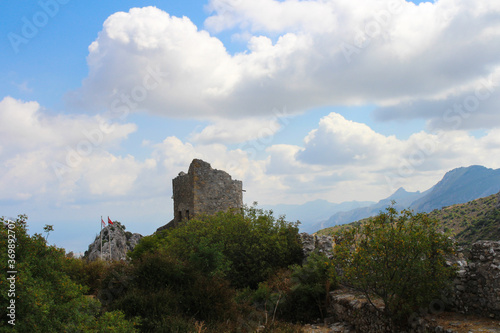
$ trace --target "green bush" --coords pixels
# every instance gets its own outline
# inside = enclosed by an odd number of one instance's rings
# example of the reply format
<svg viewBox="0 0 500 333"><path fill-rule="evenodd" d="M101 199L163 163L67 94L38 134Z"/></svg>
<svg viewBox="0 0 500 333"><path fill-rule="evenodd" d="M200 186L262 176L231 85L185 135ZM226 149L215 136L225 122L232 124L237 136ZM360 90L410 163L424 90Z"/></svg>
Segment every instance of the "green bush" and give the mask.
<svg viewBox="0 0 500 333"><path fill-rule="evenodd" d="M438 231L437 221L429 218L426 214L416 214L407 210L403 210L398 214L393 207L389 207L387 211L370 220L364 225L341 232L337 237L337 244L334 249L336 258L342 273L340 277L342 283L363 292L371 303L374 296L378 297L385 303L384 314L395 322L405 322L408 316L422 307L428 306L433 299L439 298L442 292L449 284L451 279L454 275L455 268L446 266L445 256L453 252L453 245L451 239Z"/></svg>
<svg viewBox="0 0 500 333"><path fill-rule="evenodd" d="M302 248L298 234L297 224L286 222L283 217L275 218L271 212L265 212L254 207L246 208L243 213L235 212L221 212L217 214L201 216L181 224L178 228L167 230L142 240L130 256L138 259L142 254L163 251L174 257L189 262L205 274L225 276L234 287L241 288L247 287L256 288L259 282L266 280L275 270L294 264L300 263L302 259Z"/></svg>
<svg viewBox="0 0 500 333"><path fill-rule="evenodd" d="M209 325L216 325L220 322L233 322L237 317L238 307L234 299L235 292L228 282L218 275L206 275L195 265L163 253L144 253L140 259L134 259L130 268L116 272L112 272L104 279L104 283L113 284L108 293L110 309L121 310L129 317L141 316L141 330L145 332L171 332L182 331L193 328L196 321L205 322Z"/></svg>
<svg viewBox="0 0 500 333"><path fill-rule="evenodd" d="M289 319L305 322L318 318L324 319L329 305L329 293L337 287L337 281L334 262L323 254L317 253L312 253L307 259L303 266L297 265L293 267L292 279L293 285L289 299L290 308L286 313L292 315Z"/></svg>
<svg viewBox="0 0 500 333"><path fill-rule="evenodd" d="M162 332L191 331L201 327L211 331L254 331L261 321L260 311L252 310L248 302L237 297L236 288L254 288L274 273L302 260L302 248L298 235L298 229L296 224L285 222L283 218L276 218L270 213L252 207L240 212L223 212L210 216L204 215L180 224L177 228L164 231L142 239L134 251L130 253L131 265L128 270L107 274L103 281L105 285L114 279L122 282L122 286L108 292L110 309L121 310L129 317L141 316L141 330L145 332Z"/></svg>
<svg viewBox="0 0 500 333"><path fill-rule="evenodd" d="M80 258L74 258L66 256L66 257L61 268L73 281L87 288L86 294L91 295L96 295L101 286L103 277L108 267L108 262L99 260L94 261L90 261Z"/></svg>
<svg viewBox="0 0 500 333"><path fill-rule="evenodd" d="M253 298L260 308L267 313L268 322L274 323L276 318L297 322L311 322L319 318L325 318L329 303L328 298L329 292L337 286L334 266L333 262L323 254L317 253L313 253L307 259L304 265L295 265L288 269L277 272L264 282L259 283L259 287L254 293Z"/></svg>

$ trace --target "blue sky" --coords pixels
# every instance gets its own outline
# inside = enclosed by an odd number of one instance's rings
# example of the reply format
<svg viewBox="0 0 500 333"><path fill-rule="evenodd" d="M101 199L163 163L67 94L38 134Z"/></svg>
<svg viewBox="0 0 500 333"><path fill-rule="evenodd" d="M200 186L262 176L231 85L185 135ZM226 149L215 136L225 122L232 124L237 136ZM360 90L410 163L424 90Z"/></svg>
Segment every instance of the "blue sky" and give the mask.
<svg viewBox="0 0 500 333"><path fill-rule="evenodd" d="M0 3L0 88L0 215L11 217L23 213L28 214L32 232L41 232L44 224L55 225L51 241L69 250L83 252L98 231L101 214L123 222L131 231L149 234L172 218L171 179L187 169L192 158L200 158L244 181L246 203L257 201L262 204L299 203L320 199L337 202L356 200L380 200L401 187L411 191L428 189L450 169L475 164L500 168L500 129L498 81L500 70L500 3L483 0L440 0L435 2L308 0L107 1L42 0Z"/></svg>

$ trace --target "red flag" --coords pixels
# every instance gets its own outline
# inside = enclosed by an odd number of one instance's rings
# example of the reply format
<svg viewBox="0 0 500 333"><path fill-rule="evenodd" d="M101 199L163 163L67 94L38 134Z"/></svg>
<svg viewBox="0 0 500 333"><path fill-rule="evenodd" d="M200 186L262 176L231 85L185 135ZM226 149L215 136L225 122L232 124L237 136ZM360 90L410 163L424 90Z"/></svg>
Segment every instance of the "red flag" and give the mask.
<svg viewBox="0 0 500 333"><path fill-rule="evenodd" d="M109 215L108 217L108 224L113 224L113 222L111 222L110 218L109 220Z"/></svg>
<svg viewBox="0 0 500 333"><path fill-rule="evenodd" d="M101 217L101 222L103 227L107 226L106 225L102 218Z"/></svg>

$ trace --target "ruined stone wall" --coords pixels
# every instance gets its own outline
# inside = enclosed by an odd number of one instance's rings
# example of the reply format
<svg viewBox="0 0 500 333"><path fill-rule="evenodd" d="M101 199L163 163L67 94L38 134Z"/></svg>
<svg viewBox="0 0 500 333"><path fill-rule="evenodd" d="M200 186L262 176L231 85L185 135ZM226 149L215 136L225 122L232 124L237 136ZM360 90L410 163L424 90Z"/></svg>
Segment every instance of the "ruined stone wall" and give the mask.
<svg viewBox="0 0 500 333"><path fill-rule="evenodd" d="M372 300L377 308L373 307L365 296L358 292L346 288L340 289L330 293L330 312L336 321L345 322L352 326L355 332L372 333L410 333L437 332L441 333L446 332L456 332L452 330L445 330L436 323L427 321L421 318L415 320L403 330L397 328L388 321L383 314L383 302L376 300Z"/></svg>
<svg viewBox="0 0 500 333"><path fill-rule="evenodd" d="M214 214L220 211L225 211L231 208L240 208L243 206L242 191L242 182L237 180L233 180L229 174L224 171L212 169L209 163L203 161L198 159L194 159L191 164L187 174L182 172L173 181L174 217L174 225L185 219L190 219L199 214Z"/></svg>
<svg viewBox="0 0 500 333"><path fill-rule="evenodd" d="M307 258L312 252L316 251L320 253L324 253L327 257L332 258L333 256L333 238L330 236L321 236L309 234L304 232L299 234L302 244L304 258Z"/></svg>
<svg viewBox="0 0 500 333"><path fill-rule="evenodd" d="M220 211L225 211L231 208L241 208L243 205L243 183L238 180L233 180L227 172L220 170L212 169L209 164L200 160L194 160L189 169L190 173L192 172L194 179L194 209L196 213L214 214Z"/></svg>
<svg viewBox="0 0 500 333"><path fill-rule="evenodd" d="M193 179L192 175L188 173L181 172L177 177L172 180L173 189L174 207L174 218L173 220L174 226L179 222L185 219L189 219L188 215L193 214L194 210L194 194L192 190L193 186Z"/></svg>
<svg viewBox="0 0 500 333"><path fill-rule="evenodd" d="M500 241L480 241L473 244L468 258L466 259L461 255L456 262L459 268L456 279L454 281L454 289L449 298L450 305L453 310L463 313L472 313L497 319L500 319Z"/></svg>

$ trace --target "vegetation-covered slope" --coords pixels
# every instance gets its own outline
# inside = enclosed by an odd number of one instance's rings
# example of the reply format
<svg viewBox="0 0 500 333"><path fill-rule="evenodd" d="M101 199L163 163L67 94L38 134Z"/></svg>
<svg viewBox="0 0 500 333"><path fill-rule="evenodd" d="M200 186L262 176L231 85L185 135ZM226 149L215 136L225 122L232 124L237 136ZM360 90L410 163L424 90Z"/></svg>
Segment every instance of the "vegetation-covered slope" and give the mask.
<svg viewBox="0 0 500 333"><path fill-rule="evenodd" d="M500 240L500 198L498 193L490 196L471 201L466 203L453 205L432 211L429 216L438 220L442 230L451 233L456 239L459 245L467 246L479 240ZM332 235L341 229L356 226L368 220L367 218L353 223L322 229L316 233L320 235Z"/></svg>
<svg viewBox="0 0 500 333"><path fill-rule="evenodd" d="M463 204L459 204L446 207L440 210L435 210L428 215L439 220L444 231L451 231L460 245L469 245L479 240L500 240L500 209L498 206L498 194L471 201Z"/></svg>

